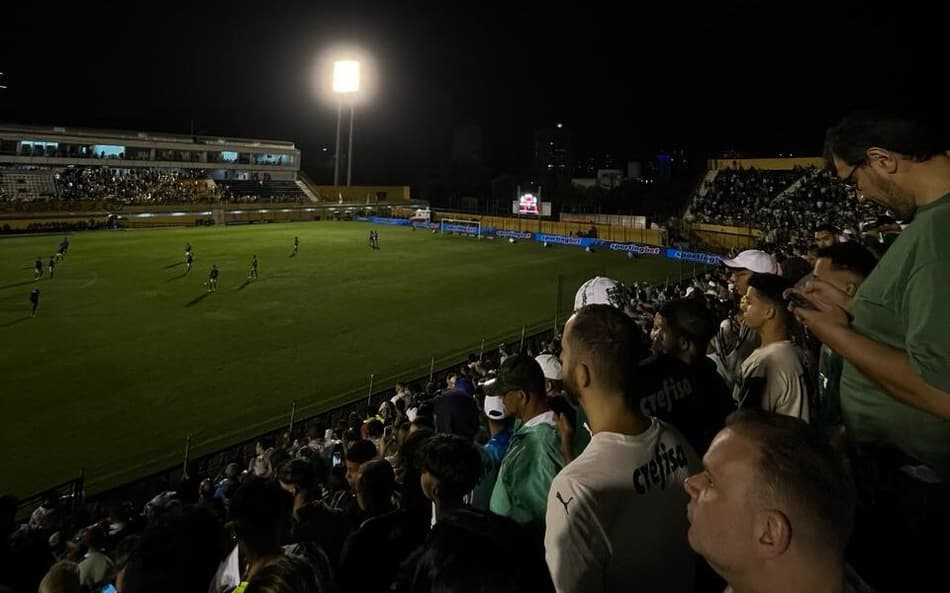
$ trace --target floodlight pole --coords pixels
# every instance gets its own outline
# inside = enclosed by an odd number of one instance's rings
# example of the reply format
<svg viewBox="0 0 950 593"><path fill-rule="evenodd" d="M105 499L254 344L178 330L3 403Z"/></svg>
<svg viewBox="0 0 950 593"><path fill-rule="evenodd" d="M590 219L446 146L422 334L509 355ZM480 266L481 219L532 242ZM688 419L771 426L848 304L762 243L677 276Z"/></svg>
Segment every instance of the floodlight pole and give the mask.
<svg viewBox="0 0 950 593"><path fill-rule="evenodd" d="M333 183L335 187L339 185L340 148L342 111L343 109L343 101L342 97L339 97L338 110L338 117L336 135L336 147L334 155L334 179Z"/></svg>

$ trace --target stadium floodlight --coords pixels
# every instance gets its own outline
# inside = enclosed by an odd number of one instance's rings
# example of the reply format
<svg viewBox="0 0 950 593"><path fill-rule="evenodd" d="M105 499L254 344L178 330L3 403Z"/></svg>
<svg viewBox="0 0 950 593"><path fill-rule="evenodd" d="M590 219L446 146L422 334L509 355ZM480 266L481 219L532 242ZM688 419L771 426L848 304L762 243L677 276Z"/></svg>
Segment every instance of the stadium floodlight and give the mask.
<svg viewBox="0 0 950 593"><path fill-rule="evenodd" d="M334 62L333 69L333 91L337 93L344 94L355 93L359 91L360 73L360 65L359 61L353 60L339 60Z"/></svg>
<svg viewBox="0 0 950 593"><path fill-rule="evenodd" d="M333 63L332 90L339 95L336 147L334 162L334 186L339 186L339 165L341 130L341 126L344 97L358 93L360 86L360 62L356 60L338 60ZM350 115L346 186L350 187L351 183L353 148L353 135L355 106L354 101L349 100Z"/></svg>

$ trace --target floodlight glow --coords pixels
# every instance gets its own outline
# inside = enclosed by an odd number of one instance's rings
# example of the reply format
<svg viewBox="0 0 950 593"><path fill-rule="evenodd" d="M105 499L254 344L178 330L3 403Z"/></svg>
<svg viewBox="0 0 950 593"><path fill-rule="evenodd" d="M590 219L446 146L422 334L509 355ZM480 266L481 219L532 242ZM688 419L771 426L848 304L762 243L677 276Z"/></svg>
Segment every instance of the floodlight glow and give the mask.
<svg viewBox="0 0 950 593"><path fill-rule="evenodd" d="M359 92L360 76L360 63L355 60L339 60L334 62L333 67L333 92L346 94Z"/></svg>

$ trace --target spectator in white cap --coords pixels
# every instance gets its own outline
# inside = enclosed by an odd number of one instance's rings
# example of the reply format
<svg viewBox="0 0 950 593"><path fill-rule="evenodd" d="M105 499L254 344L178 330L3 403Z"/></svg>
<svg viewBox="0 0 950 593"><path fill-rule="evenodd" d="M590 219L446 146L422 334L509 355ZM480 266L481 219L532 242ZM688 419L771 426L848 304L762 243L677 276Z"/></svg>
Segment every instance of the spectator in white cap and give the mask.
<svg viewBox="0 0 950 593"><path fill-rule="evenodd" d="M775 257L761 250L752 249L743 251L734 258L722 260L723 265L730 269L731 275L730 279L735 285L736 290L740 297L745 296L748 289L748 281L753 273L772 274L780 274L780 269Z"/></svg>
<svg viewBox="0 0 950 593"><path fill-rule="evenodd" d="M631 304L626 288L620 282L610 278L597 276L583 283L575 295L574 310L578 310L585 306L595 304L604 304L613 306L631 317L635 317L636 313Z"/></svg>
<svg viewBox="0 0 950 593"><path fill-rule="evenodd" d="M513 432L514 418L509 415L505 407L501 396L493 395L485 395L483 408L488 424L490 437L483 447L483 475L473 493L472 505L477 508L488 510L492 493L498 474L499 469L508 449L509 443Z"/></svg>
<svg viewBox="0 0 950 593"><path fill-rule="evenodd" d="M737 323L734 327L732 336L718 336L715 346L725 372L723 377L732 389L740 377L740 367L745 360L761 343L758 334L750 329L742 319L744 307L740 307ZM732 259L726 259L722 262L730 271L730 280L736 293L742 301L748 292L749 280L754 273L767 274L780 274L780 268L774 256L759 250L745 250ZM733 346L726 348L727 343Z"/></svg>
<svg viewBox="0 0 950 593"><path fill-rule="evenodd" d="M587 424L587 418L579 404L572 404L566 396L563 388L561 363L557 356L550 354L541 354L535 358L544 373L546 394L551 408L555 411L558 430L561 438L561 450L566 463L578 456L586 447L590 440L591 435Z"/></svg>

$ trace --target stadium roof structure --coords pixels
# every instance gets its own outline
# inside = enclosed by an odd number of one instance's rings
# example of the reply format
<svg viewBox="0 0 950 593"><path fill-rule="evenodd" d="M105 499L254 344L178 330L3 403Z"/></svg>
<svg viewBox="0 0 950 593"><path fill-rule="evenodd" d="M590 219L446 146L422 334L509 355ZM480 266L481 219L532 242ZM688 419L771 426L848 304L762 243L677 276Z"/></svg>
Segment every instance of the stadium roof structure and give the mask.
<svg viewBox="0 0 950 593"><path fill-rule="evenodd" d="M68 138L78 140L98 139L103 140L140 141L197 145L220 145L253 148L266 148L295 149L294 143L287 141L239 138L220 136L174 134L161 132L144 132L109 130L47 125L31 125L0 123L0 134Z"/></svg>

